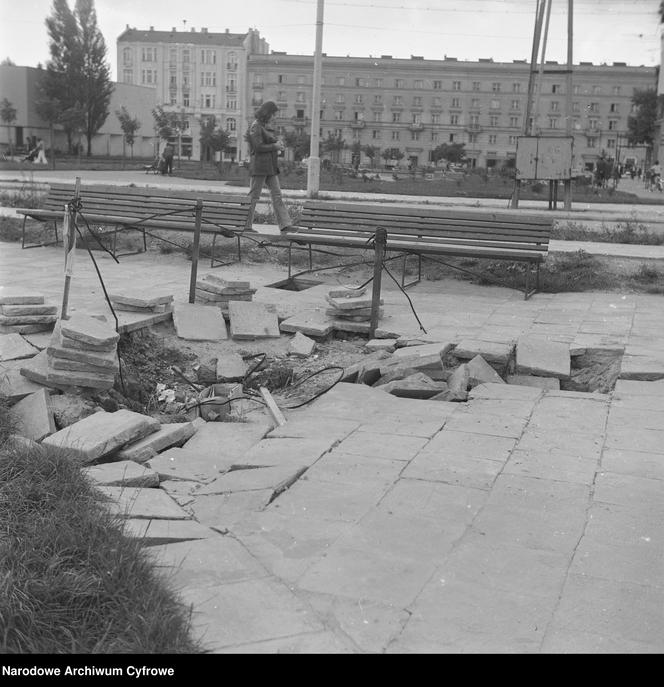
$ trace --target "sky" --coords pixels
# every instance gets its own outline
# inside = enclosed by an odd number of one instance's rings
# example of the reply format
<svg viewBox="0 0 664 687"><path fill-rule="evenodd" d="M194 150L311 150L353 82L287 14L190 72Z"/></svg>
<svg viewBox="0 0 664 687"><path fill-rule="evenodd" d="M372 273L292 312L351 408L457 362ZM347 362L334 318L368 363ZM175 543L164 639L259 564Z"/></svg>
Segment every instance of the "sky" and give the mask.
<svg viewBox="0 0 664 687"><path fill-rule="evenodd" d="M420 55L427 59L442 59L447 55L464 61L492 57L496 62L530 58L537 0L324 0L323 51L329 55L374 56L389 54L396 58ZM246 32L249 27L257 28L273 50L297 54L314 54L317 0L192 0L184 3L180 0L95 0L99 28L105 37L112 74L116 78L116 39L128 25L140 29L171 30L207 27L209 32ZM588 61L596 64L618 62L634 65L654 66L660 63L659 0L574 0L573 62ZM0 0L0 61L8 57L19 66L45 65L49 58L48 39L45 20L52 10L52 0ZM565 62L567 53L567 0L553 0L545 59ZM73 9L76 0L67 0Z"/></svg>

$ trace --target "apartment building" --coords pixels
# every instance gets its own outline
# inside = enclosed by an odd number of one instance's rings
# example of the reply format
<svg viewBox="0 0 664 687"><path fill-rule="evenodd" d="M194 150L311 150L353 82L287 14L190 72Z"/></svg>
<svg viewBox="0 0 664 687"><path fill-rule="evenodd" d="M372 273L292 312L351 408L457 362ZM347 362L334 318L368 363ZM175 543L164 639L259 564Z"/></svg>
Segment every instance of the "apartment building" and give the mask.
<svg viewBox="0 0 664 687"><path fill-rule="evenodd" d="M428 165L433 150L442 143L463 143L471 166L496 167L515 155L518 135L523 134L530 64L525 60L495 62L490 58L464 62L448 56L441 60L426 60L414 55L406 59L383 55L379 57L323 56L320 130L323 139L329 134L341 137L349 147L354 142L402 152L402 165ZM272 51L255 28L241 34L208 32L206 28L169 31L127 29L117 40L118 81L155 88L157 103L181 115L183 134L172 141L184 156L200 158L199 134L201 122L212 114L231 137L231 149L225 157L241 160L248 156L243 136L256 108L267 99L275 100L280 108L278 123L281 133L291 130L310 134L312 108L313 57ZM573 67L572 119L575 167L590 167L602 153L623 159L626 155L626 134L634 89L656 88L656 68L617 63L596 65L583 62ZM566 65L547 61L535 98L534 132L546 136L566 134ZM352 151L342 150L342 160L349 163ZM630 152L643 159L645 149Z"/></svg>
<svg viewBox="0 0 664 687"><path fill-rule="evenodd" d="M117 70L119 82L154 88L157 102L168 111L177 112L181 123L180 131L170 142L175 146L176 154L200 160L201 155L199 138L201 123L213 115L218 124L228 132L231 138L231 147L228 153L229 158L237 160L239 143L242 139L243 124L249 116L246 107L247 59L249 54L268 53L269 47L256 30L250 29L245 33L213 33L204 28L199 29L160 31L151 27L147 30L139 30L128 26L117 40Z"/></svg>
<svg viewBox="0 0 664 687"><path fill-rule="evenodd" d="M502 63L487 59L463 61L448 57L442 60L425 60L417 55L405 60L383 55L379 57L323 57L320 134L323 139L330 134L342 137L347 144L373 145L382 149L397 149L404 154L402 164L423 165L429 163L432 150L442 143L463 143L471 166L497 167L516 153L517 137L523 133L530 65L524 60ZM656 68L634 67L623 63L603 64L581 63L573 67L572 120L575 166L590 168L602 152L623 159L628 152L626 146L627 119L633 111L631 99L635 89L653 88L656 84ZM313 61L311 57L272 52L268 55L250 55L248 59L248 112L267 99L275 100L280 108L279 124L283 132L289 129L310 131ZM536 114L533 118L534 132L549 136L566 135L566 66L547 61L540 86L535 92ZM350 161L351 152L347 148L343 153L344 161ZM646 149L640 147L634 154L643 157Z"/></svg>

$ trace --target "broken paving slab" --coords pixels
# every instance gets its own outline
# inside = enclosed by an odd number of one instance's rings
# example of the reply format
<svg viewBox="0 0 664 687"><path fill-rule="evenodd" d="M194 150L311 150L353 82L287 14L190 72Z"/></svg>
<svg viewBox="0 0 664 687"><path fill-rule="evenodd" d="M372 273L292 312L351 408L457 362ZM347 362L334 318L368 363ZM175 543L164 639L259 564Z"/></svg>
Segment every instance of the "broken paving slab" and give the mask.
<svg viewBox="0 0 664 687"><path fill-rule="evenodd" d="M485 361L495 363L506 364L512 355L514 348L514 344L512 341L506 342L500 342L486 341L474 339L464 339L458 343L452 352L455 357L469 360L480 354Z"/></svg>
<svg viewBox="0 0 664 687"><path fill-rule="evenodd" d="M188 340L213 341L226 340L228 336L225 320L219 310L204 305L187 303L175 303L172 315L174 324L178 337Z"/></svg>
<svg viewBox="0 0 664 687"><path fill-rule="evenodd" d="M5 334L16 333L24 335L52 331L53 327L52 323L48 324L26 324L6 325L0 324L0 334Z"/></svg>
<svg viewBox="0 0 664 687"><path fill-rule="evenodd" d="M56 432L56 427L52 408L50 404L50 393L45 389L40 389L22 399L11 408L10 412L18 423L17 432L22 436L37 442Z"/></svg>
<svg viewBox="0 0 664 687"><path fill-rule="evenodd" d="M487 383L505 384L504 380L486 360L482 356L478 355L467 363L467 367L469 374L469 383L472 388L480 384Z"/></svg>
<svg viewBox="0 0 664 687"><path fill-rule="evenodd" d="M256 302L238 301L229 301L230 332L232 339L250 339L280 337L280 330L275 305Z"/></svg>
<svg viewBox="0 0 664 687"><path fill-rule="evenodd" d="M0 315L0 325L4 326L25 325L41 325L54 324L58 318L54 313L50 315L30 315L12 316Z"/></svg>
<svg viewBox="0 0 664 687"><path fill-rule="evenodd" d="M129 518L124 523L123 533L130 538L140 539L145 546L156 546L181 542L185 541L205 539L211 536L219 536L214 531L193 520L142 519Z"/></svg>
<svg viewBox="0 0 664 687"><path fill-rule="evenodd" d="M119 335L111 325L94 317L78 313L73 313L68 320L59 319L59 330L63 337L74 340L87 346L96 347L105 347L118 345Z"/></svg>
<svg viewBox="0 0 664 687"><path fill-rule="evenodd" d="M46 438L43 443L47 445L68 450L79 460L84 463L89 463L112 453L123 446L139 439L159 429L160 423L154 418L124 409L110 413L105 411L97 412L65 428Z"/></svg>
<svg viewBox="0 0 664 687"><path fill-rule="evenodd" d="M47 353L45 349L37 355L27 360L23 361L20 368L20 375L33 382L42 386L46 386L57 389L66 390L70 389L75 384L66 376L67 381L63 384L48 379L50 370L48 363Z"/></svg>
<svg viewBox="0 0 664 687"><path fill-rule="evenodd" d="M17 333L6 334L0 335L0 361L6 361L27 358L35 356L39 350L23 338L23 336Z"/></svg>
<svg viewBox="0 0 664 687"><path fill-rule="evenodd" d="M297 332L293 338L289 341L288 350L291 356L300 357L308 357L315 351L316 342L300 332Z"/></svg>
<svg viewBox="0 0 664 687"><path fill-rule="evenodd" d="M100 486L95 488L108 498L107 506L111 513L127 518L181 520L188 520L192 517L170 497L164 490L151 488L104 486Z"/></svg>
<svg viewBox="0 0 664 687"><path fill-rule="evenodd" d="M529 375L508 375L506 379L508 385L519 385L539 388L545 390L560 390L560 379L553 377L545 377Z"/></svg>
<svg viewBox="0 0 664 687"><path fill-rule="evenodd" d="M230 465L264 437L273 427L273 423L269 420L262 417L260 419L247 422L207 422L184 444L183 449L191 452L195 451L204 456L215 456L221 466L220 471L226 469L223 465Z"/></svg>
<svg viewBox="0 0 664 687"><path fill-rule="evenodd" d="M196 431L191 421L182 423L174 423L162 424L158 430L139 440L126 446L118 452L117 457L123 460L130 460L139 463L143 463L166 449L180 445L190 438Z"/></svg>
<svg viewBox="0 0 664 687"><path fill-rule="evenodd" d="M227 471L234 462L234 458L225 456L222 447L218 447L214 452L204 452L174 447L148 459L145 465L156 472L161 480L179 481L203 483L211 481L221 473Z"/></svg>
<svg viewBox="0 0 664 687"><path fill-rule="evenodd" d="M216 380L223 382L227 382L242 381L247 372L247 365L243 358L237 353L231 352L229 353L224 353L216 360Z"/></svg>
<svg viewBox="0 0 664 687"><path fill-rule="evenodd" d="M87 371L59 371L49 367L46 379L46 384L60 388L65 388L75 386L103 390L111 389L114 386L115 378L114 374L98 373Z"/></svg>
<svg viewBox="0 0 664 687"><path fill-rule="evenodd" d="M371 308L372 306L372 297L354 296L335 298L328 296L326 298L327 302L334 308L338 310L349 310ZM383 305L384 303L383 299L380 298L379 305Z"/></svg>
<svg viewBox="0 0 664 687"><path fill-rule="evenodd" d="M140 297L135 295L131 295L115 292L109 295L110 300L115 304L119 304L143 308L152 308L156 306L170 304L173 300L173 294L157 294L143 293Z"/></svg>
<svg viewBox="0 0 664 687"><path fill-rule="evenodd" d="M622 357L619 376L619 379L641 381L655 381L664 379L664 352L659 358L652 355L633 355L626 352Z"/></svg>
<svg viewBox="0 0 664 687"><path fill-rule="evenodd" d="M342 287L333 289L327 292L327 296L333 299L346 298L359 297L363 296L366 292L367 288L366 286L360 287L355 287L350 286L346 287Z"/></svg>
<svg viewBox="0 0 664 687"><path fill-rule="evenodd" d="M544 394L543 390L538 388L514 385L510 385L504 383L484 383L477 386L469 391L469 399L508 400L535 400L539 398Z"/></svg>
<svg viewBox="0 0 664 687"><path fill-rule="evenodd" d="M420 345L416 346L408 346L397 348L392 355L392 360L399 360L408 361L409 366L419 369L427 367L433 367L439 369L442 367L442 360L446 353L454 348L454 344L447 342L440 342Z"/></svg>
<svg viewBox="0 0 664 687"><path fill-rule="evenodd" d="M385 351L391 353L395 352L397 340L395 339L371 339L364 346L366 350L373 352L380 350Z"/></svg>
<svg viewBox="0 0 664 687"><path fill-rule="evenodd" d="M522 336L517 340L516 353L516 373L520 374L553 377L560 379L569 379L571 372L571 359L569 351L569 344L550 340L544 337L530 336Z"/></svg>
<svg viewBox="0 0 664 687"><path fill-rule="evenodd" d="M221 475L212 482L200 488L197 492L197 496L269 489L276 495L284 491L296 481L307 469L308 465L298 465L289 464L264 467L232 470Z"/></svg>
<svg viewBox="0 0 664 687"><path fill-rule="evenodd" d="M50 394L54 389L45 385L32 380L22 374L21 369L7 366L0 364L0 396L6 398L10 403L14 403L35 392L45 388Z"/></svg>
<svg viewBox="0 0 664 687"><path fill-rule="evenodd" d="M284 320L280 325L281 332L293 333L300 332L309 336L324 337L334 330L334 324L332 319L326 315L324 310L320 308L304 310Z"/></svg>
<svg viewBox="0 0 664 687"><path fill-rule="evenodd" d="M159 476L157 472L130 460L123 460L116 462L99 464L83 469L82 473L89 479L99 486L119 486L153 488L159 487Z"/></svg>
<svg viewBox="0 0 664 687"><path fill-rule="evenodd" d="M423 373L419 372L405 378L393 381L376 388L399 397L419 399L428 399L441 393L447 390L447 384L443 382L436 382Z"/></svg>
<svg viewBox="0 0 664 687"><path fill-rule="evenodd" d="M0 286L0 305L15 305L38 304L44 304L45 300L43 294L22 289Z"/></svg>
<svg viewBox="0 0 664 687"><path fill-rule="evenodd" d="M58 307L54 305L0 305L0 314L11 317L25 316L56 315L58 311Z"/></svg>

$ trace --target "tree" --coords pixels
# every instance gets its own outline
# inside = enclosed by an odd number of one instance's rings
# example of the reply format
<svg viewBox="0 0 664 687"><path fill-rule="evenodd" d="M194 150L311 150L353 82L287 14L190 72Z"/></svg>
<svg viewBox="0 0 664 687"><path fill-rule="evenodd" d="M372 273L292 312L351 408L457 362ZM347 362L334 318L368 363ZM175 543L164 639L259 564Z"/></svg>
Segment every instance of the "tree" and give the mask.
<svg viewBox="0 0 664 687"><path fill-rule="evenodd" d="M7 127L7 136L8 140L10 157L13 157L13 149L11 131L11 125L16 119L17 110L10 101L5 97L0 103L0 118Z"/></svg>
<svg viewBox="0 0 664 687"><path fill-rule="evenodd" d="M215 152L224 151L228 148L230 139L228 132L218 126L214 116L209 116L201 119L200 137L201 155L201 166L207 155L207 151L211 151Z"/></svg>
<svg viewBox="0 0 664 687"><path fill-rule="evenodd" d="M352 162L353 166L356 171L358 170L361 158L361 153L363 148L360 141L356 140L351 144L350 148L352 155Z"/></svg>
<svg viewBox="0 0 664 687"><path fill-rule="evenodd" d="M340 152L347 147L345 140L339 135L335 135L329 132L327 138L320 142L321 152L331 154L334 162L339 162Z"/></svg>
<svg viewBox="0 0 664 687"><path fill-rule="evenodd" d="M371 166L373 170L375 159L380 152L380 148L376 146L370 145L366 145L361 149L364 153L371 161Z"/></svg>
<svg viewBox="0 0 664 687"><path fill-rule="evenodd" d="M83 108L77 104L62 111L59 118L59 122L62 126L67 135L70 152L74 152L80 156L81 152L81 142L80 144L81 135L85 133L86 127L86 116ZM72 143L75 135L77 140L75 147L75 152Z"/></svg>
<svg viewBox="0 0 664 687"><path fill-rule="evenodd" d="M432 152L431 159L435 162L442 159L452 163L459 163L465 159L465 145L462 143L452 143L448 144L447 143L437 146Z"/></svg>
<svg viewBox="0 0 664 687"><path fill-rule="evenodd" d="M83 112L85 120L83 130L87 140L87 156L91 155L92 138L108 118L108 108L113 90L113 85L110 78L110 68L106 61L107 50L104 39L98 28L94 0L76 0L74 13L69 7L67 0L53 0L52 14L45 20L50 40L49 46L51 59L48 63L42 89L44 98L60 100L64 112ZM68 144L71 152L71 136L68 134Z"/></svg>
<svg viewBox="0 0 664 687"><path fill-rule="evenodd" d="M3 62L0 62L0 66L16 66L15 62L8 57L6 57L6 58L1 61Z"/></svg>
<svg viewBox="0 0 664 687"><path fill-rule="evenodd" d="M135 134L141 126L141 122L136 117L132 117L124 105L115 113L119 121L123 134L123 160L124 158L124 144L129 145L131 150L131 157L133 160L133 147L135 140Z"/></svg>
<svg viewBox="0 0 664 687"><path fill-rule="evenodd" d="M645 144L652 147L654 139L658 107L656 89L636 89L632 98L632 102L636 107L636 115L629 115L627 124L628 128L627 136L629 145L634 145Z"/></svg>
<svg viewBox="0 0 664 687"><path fill-rule="evenodd" d="M294 130L287 130L284 136L284 142L285 146L293 151L293 157L295 161L300 161L309 156L310 152L310 136L306 134L298 132Z"/></svg>

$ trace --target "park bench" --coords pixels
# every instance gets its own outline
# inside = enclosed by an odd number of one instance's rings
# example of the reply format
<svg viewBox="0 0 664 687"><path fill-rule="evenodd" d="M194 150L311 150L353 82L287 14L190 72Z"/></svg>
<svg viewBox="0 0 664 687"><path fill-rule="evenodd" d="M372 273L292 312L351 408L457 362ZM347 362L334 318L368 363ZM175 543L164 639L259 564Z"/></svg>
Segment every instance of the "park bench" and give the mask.
<svg viewBox="0 0 664 687"><path fill-rule="evenodd" d="M288 270L291 279L291 253L294 244L308 246L310 267L312 245L367 248L379 228L385 229L387 234L386 250L403 258L401 283L405 288L421 280L422 257L440 262L439 256L478 258L526 263L524 294L527 300L539 287L539 267L546 257L553 221L547 218L514 213L501 213L488 209L435 209L428 206L402 207L391 205L306 201L296 229L285 234L288 243ZM406 261L410 255L417 256L418 278L405 285ZM536 271L535 288L529 288L532 270ZM448 266L470 272L457 264ZM492 275L481 275L490 279Z"/></svg>
<svg viewBox="0 0 664 687"><path fill-rule="evenodd" d="M201 233L213 234L211 266L223 264L215 255L216 240L220 236L237 239L238 260L241 258L240 235L244 230L250 207L248 196L230 195L215 193L185 192L178 190L97 185L79 187L80 215L92 226L109 228L98 233L112 234L111 252L117 256L117 236L120 231L135 230L142 234L143 250L147 250L146 235L153 230L165 230L179 232L195 232L195 207L198 199L202 200ZM26 220L31 219L52 223L55 234L55 243L58 242L58 221L63 221L65 205L74 198L74 184L51 184L42 208L34 209L17 209L18 213L24 215L22 231L22 248L28 248L43 244L26 245Z"/></svg>

